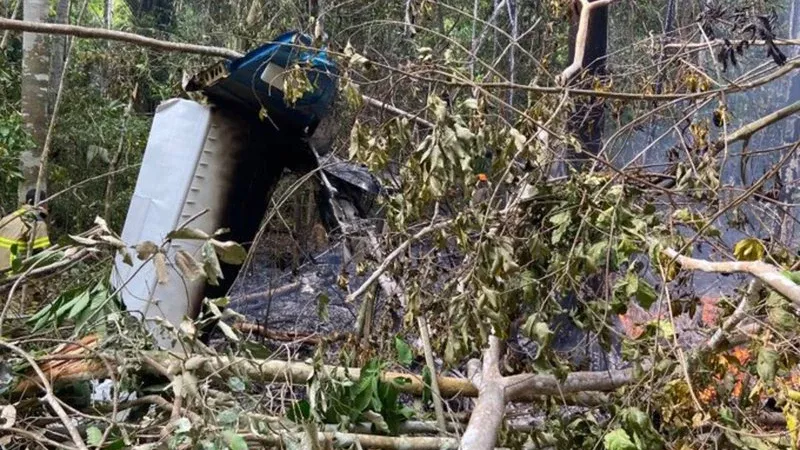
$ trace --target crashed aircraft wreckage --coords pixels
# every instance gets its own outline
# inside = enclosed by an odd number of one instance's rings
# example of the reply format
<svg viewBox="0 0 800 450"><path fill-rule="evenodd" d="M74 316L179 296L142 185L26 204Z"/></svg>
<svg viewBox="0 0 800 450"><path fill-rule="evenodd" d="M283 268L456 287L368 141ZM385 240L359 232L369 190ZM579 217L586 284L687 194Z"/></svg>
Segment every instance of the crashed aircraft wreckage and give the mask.
<svg viewBox="0 0 800 450"><path fill-rule="evenodd" d="M335 236L352 230L355 222L368 216L381 189L376 179L361 166L336 159L329 153L338 119L334 113L338 68L324 50L311 49L311 38L291 31L237 59L223 61L193 76L185 85L186 92L201 91L210 102L210 106L184 99L167 100L157 108L142 165L121 236L126 243L163 242L165 256L160 269L153 259L130 262L118 257L111 279L127 309L144 320L162 347L175 347L171 335L158 325L164 321L177 327L184 318L198 318L204 298L226 297L237 279L240 286L231 306L235 310L242 309L250 317L263 317L274 299L241 292L249 278L240 276L240 265L221 263L222 279L215 285L202 278L188 281L180 272L175 258L184 251L202 261L204 241L170 232L184 228L196 229L216 238L235 241L251 248L258 237L272 194L285 173L308 174L317 182L319 219L326 232ZM286 290L298 313L298 296L313 293L314 302L324 294L315 290L326 283L335 288L335 277L352 264L352 253L343 239L311 259L319 266L307 273L296 293ZM304 75L310 85L296 101L290 104L284 91L287 77ZM265 269L278 283L285 277ZM228 230L216 237L217 230Z"/></svg>

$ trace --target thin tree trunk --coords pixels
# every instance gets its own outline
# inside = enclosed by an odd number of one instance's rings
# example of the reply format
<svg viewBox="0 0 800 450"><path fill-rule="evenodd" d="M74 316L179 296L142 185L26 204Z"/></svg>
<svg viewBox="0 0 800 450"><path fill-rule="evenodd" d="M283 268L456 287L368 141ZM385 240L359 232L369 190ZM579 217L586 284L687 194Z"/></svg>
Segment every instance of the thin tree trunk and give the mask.
<svg viewBox="0 0 800 450"><path fill-rule="evenodd" d="M110 29L112 28L113 18L113 0L105 0L104 9L104 20L105 28Z"/></svg>
<svg viewBox="0 0 800 450"><path fill-rule="evenodd" d="M49 104L51 107L47 114L52 114L52 107L61 78L64 67L65 52L67 40L65 36L51 36L51 55L50 88ZM55 23L64 24L69 22L70 0L58 0L56 11Z"/></svg>
<svg viewBox="0 0 800 450"><path fill-rule="evenodd" d="M781 174L781 179L783 186L782 201L791 204L800 203L800 190L797 185L800 181L800 157L794 156L789 162ZM798 218L798 207L787 207L784 216L780 232L781 242L790 247L797 245L800 239L797 235L797 226L794 221ZM800 39L800 0L792 0L790 14L789 39ZM786 103L790 105L800 101L800 73L795 72L790 80ZM800 118L793 117L788 120L784 141L790 143L800 141ZM800 50L791 47L788 57L795 57L800 55Z"/></svg>
<svg viewBox="0 0 800 450"><path fill-rule="evenodd" d="M509 82L513 85L515 82L515 77L516 67L515 54L517 43L519 37L518 22L518 8L519 6L515 0L507 0L507 11L510 24L512 41L510 42L509 57ZM514 105L514 89L510 89L508 102L512 108Z"/></svg>
<svg viewBox="0 0 800 450"><path fill-rule="evenodd" d="M19 186L19 194L20 202L24 202L25 194L29 189L35 188L39 172L41 152L45 141L48 125L48 111L50 79L50 54L45 35L25 32L23 36L23 56L21 90L22 114L25 126L33 140L33 147L21 153L21 170L23 178ZM45 0L25 0L23 7L23 16L26 21L43 23L47 21L49 10L49 2ZM46 190L46 182L41 186Z"/></svg>

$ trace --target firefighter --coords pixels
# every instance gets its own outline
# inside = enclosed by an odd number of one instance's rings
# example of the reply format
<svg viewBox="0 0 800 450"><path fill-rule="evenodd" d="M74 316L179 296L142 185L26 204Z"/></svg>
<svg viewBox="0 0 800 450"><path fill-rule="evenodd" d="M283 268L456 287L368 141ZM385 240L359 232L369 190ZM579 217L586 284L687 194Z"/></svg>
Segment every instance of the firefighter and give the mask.
<svg viewBox="0 0 800 450"><path fill-rule="evenodd" d="M12 248L16 246L16 253L21 256L27 254L28 245L32 243L32 251L36 253L50 246L46 222L47 214L47 208L46 203L40 201L40 205L34 207L36 190L32 189L26 193L25 204L12 213L0 219L0 271L5 271L11 267L13 258ZM46 199L46 193L40 191L39 199Z"/></svg>

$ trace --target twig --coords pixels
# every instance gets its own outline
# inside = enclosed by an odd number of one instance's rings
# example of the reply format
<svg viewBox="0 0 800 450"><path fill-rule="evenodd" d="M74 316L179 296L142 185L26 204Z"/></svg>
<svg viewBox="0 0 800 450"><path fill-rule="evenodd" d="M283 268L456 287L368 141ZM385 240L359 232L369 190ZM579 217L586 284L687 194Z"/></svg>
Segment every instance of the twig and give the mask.
<svg viewBox="0 0 800 450"><path fill-rule="evenodd" d="M58 448L68 450L74 450L74 447L69 446L62 443L56 442L46 437L41 434L22 429L11 427L7 428L0 428L0 431L18 435L22 436L25 438L34 442L46 444L54 448Z"/></svg>
<svg viewBox="0 0 800 450"><path fill-rule="evenodd" d="M307 333L285 332L271 330L264 326L256 324L243 322L233 324L233 328L243 333L250 333L276 341L287 342L294 342L307 343L313 345L318 345L326 341L338 341L347 339L349 335L345 333L335 333L331 335L321 335L317 333Z"/></svg>
<svg viewBox="0 0 800 450"><path fill-rule="evenodd" d="M424 228L398 246L394 251L387 256L381 264L359 288L347 297L347 302L352 302L365 293L369 288L388 268L394 261L398 257L414 242L431 233L449 226L453 222L450 220L446 220L428 226Z"/></svg>
<svg viewBox="0 0 800 450"><path fill-rule="evenodd" d="M395 115L402 117L428 128L434 128L434 124L416 115L400 109L389 104L368 96L362 96L365 104L381 110L385 110Z"/></svg>
<svg viewBox="0 0 800 450"><path fill-rule="evenodd" d="M424 316L421 315L417 317L421 340L423 345L423 349L427 367L431 375L431 390L436 418L438 427L442 433L447 432L447 429L442 400L437 378L437 372L432 350L427 322Z"/></svg>
<svg viewBox="0 0 800 450"><path fill-rule="evenodd" d="M121 158L123 151L123 147L128 123L133 107L133 103L137 95L138 87L138 82L134 87L123 115L123 122L120 127L120 135L117 149L109 165L109 169L110 174L107 179L104 202L104 210L103 217L110 221L110 216L113 193L113 188L115 179L114 174ZM107 6L107 17L111 17ZM110 29L110 22L106 24Z"/></svg>
<svg viewBox="0 0 800 450"><path fill-rule="evenodd" d="M672 43L664 45L664 48L687 50L702 49L710 46L715 47L725 45L726 41L725 39L714 39L707 42L696 42ZM800 39L776 39L772 41L775 45L793 46L800 45ZM748 45L753 45L762 46L767 45L766 41L762 40L756 40L752 41L748 41Z"/></svg>
<svg viewBox="0 0 800 450"><path fill-rule="evenodd" d="M170 413L173 409L173 404L159 395L148 395L140 398L129 401L121 405L120 409L122 410L130 408L134 406L145 404L153 404ZM202 419L199 415L185 408L180 411L194 423L201 423Z"/></svg>
<svg viewBox="0 0 800 450"><path fill-rule="evenodd" d="M3 284L0 284L0 293L4 292L7 289L15 284L19 279L24 278L30 279L49 275L60 270L67 268L87 258L92 253L86 249L82 249L58 262L45 266L35 268L24 274L13 275L3 279Z"/></svg>

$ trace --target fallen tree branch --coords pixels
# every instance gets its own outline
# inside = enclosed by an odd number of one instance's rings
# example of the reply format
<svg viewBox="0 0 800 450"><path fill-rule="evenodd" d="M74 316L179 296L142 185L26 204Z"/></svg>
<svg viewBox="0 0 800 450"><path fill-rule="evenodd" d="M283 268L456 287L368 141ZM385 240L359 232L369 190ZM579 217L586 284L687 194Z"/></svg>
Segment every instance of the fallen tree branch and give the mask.
<svg viewBox="0 0 800 450"><path fill-rule="evenodd" d="M666 248L661 251L668 257L675 260L683 269L714 273L745 273L755 277L793 302L796 306L800 307L800 287L781 273L781 269L773 265L760 261L715 262L688 257L679 254L674 249Z"/></svg>
<svg viewBox="0 0 800 450"><path fill-rule="evenodd" d="M91 354L87 352L81 355L66 355L59 359L88 359L105 358L123 367L140 366L147 371L162 375L167 367L183 367L183 370L194 371L204 375L214 375L234 372L241 376L246 376L255 381L304 385L314 375L336 380L357 380L360 376L360 369L327 365L317 368L305 363L246 358L242 357L189 355L183 358L164 352L150 352L126 357L118 354ZM510 376L508 400L522 402L539 400L542 396L558 396L595 391L610 391L633 381L633 375L631 370L600 372L576 372L569 374L563 383L554 376L542 374ZM394 385L400 392L421 396L426 386L421 376L417 374L387 371L381 374L382 381ZM443 376L436 376L442 397L464 396L477 397L479 392L469 379ZM47 378L60 385L81 381L106 378L106 369L100 365L95 365L86 371L74 372L62 371ZM594 403L593 396L575 396L577 402L586 401Z"/></svg>
<svg viewBox="0 0 800 450"><path fill-rule="evenodd" d="M436 437L412 437L406 436L396 437L336 432L318 433L318 443L326 447L330 446L334 448L365 448L385 450L454 450L458 448L458 442L456 438ZM244 435L245 440L271 446L282 446L295 445L299 442L303 442L304 433L284 433L277 435L260 435L250 434Z"/></svg>
<svg viewBox="0 0 800 450"><path fill-rule="evenodd" d="M489 450L494 449L498 432L503 422L506 402L506 381L501 375L499 366L502 353L501 341L495 336L490 336L488 349L484 350L482 366L478 360L471 360L468 364L471 381L479 388L479 396L470 418L467 428L462 438L460 449L465 450Z"/></svg>
<svg viewBox="0 0 800 450"><path fill-rule="evenodd" d="M503 352L502 343L496 336L490 336L488 348L484 350L483 361L471 360L468 364L469 378L479 391L477 403L471 415L469 423L462 439L461 450L489 450L494 449L497 433L502 425L505 412L505 405L510 402L526 401L540 395L559 396L569 393L588 391L609 391L632 383L635 379L633 369L601 372L576 372L569 374L563 384L555 376L536 374L521 374L503 377L500 372L500 361Z"/></svg>
<svg viewBox="0 0 800 450"><path fill-rule="evenodd" d="M770 125L794 114L800 111L800 99L792 104L760 118L741 127L721 141L715 145L718 151L733 143L750 137L757 132Z"/></svg>

